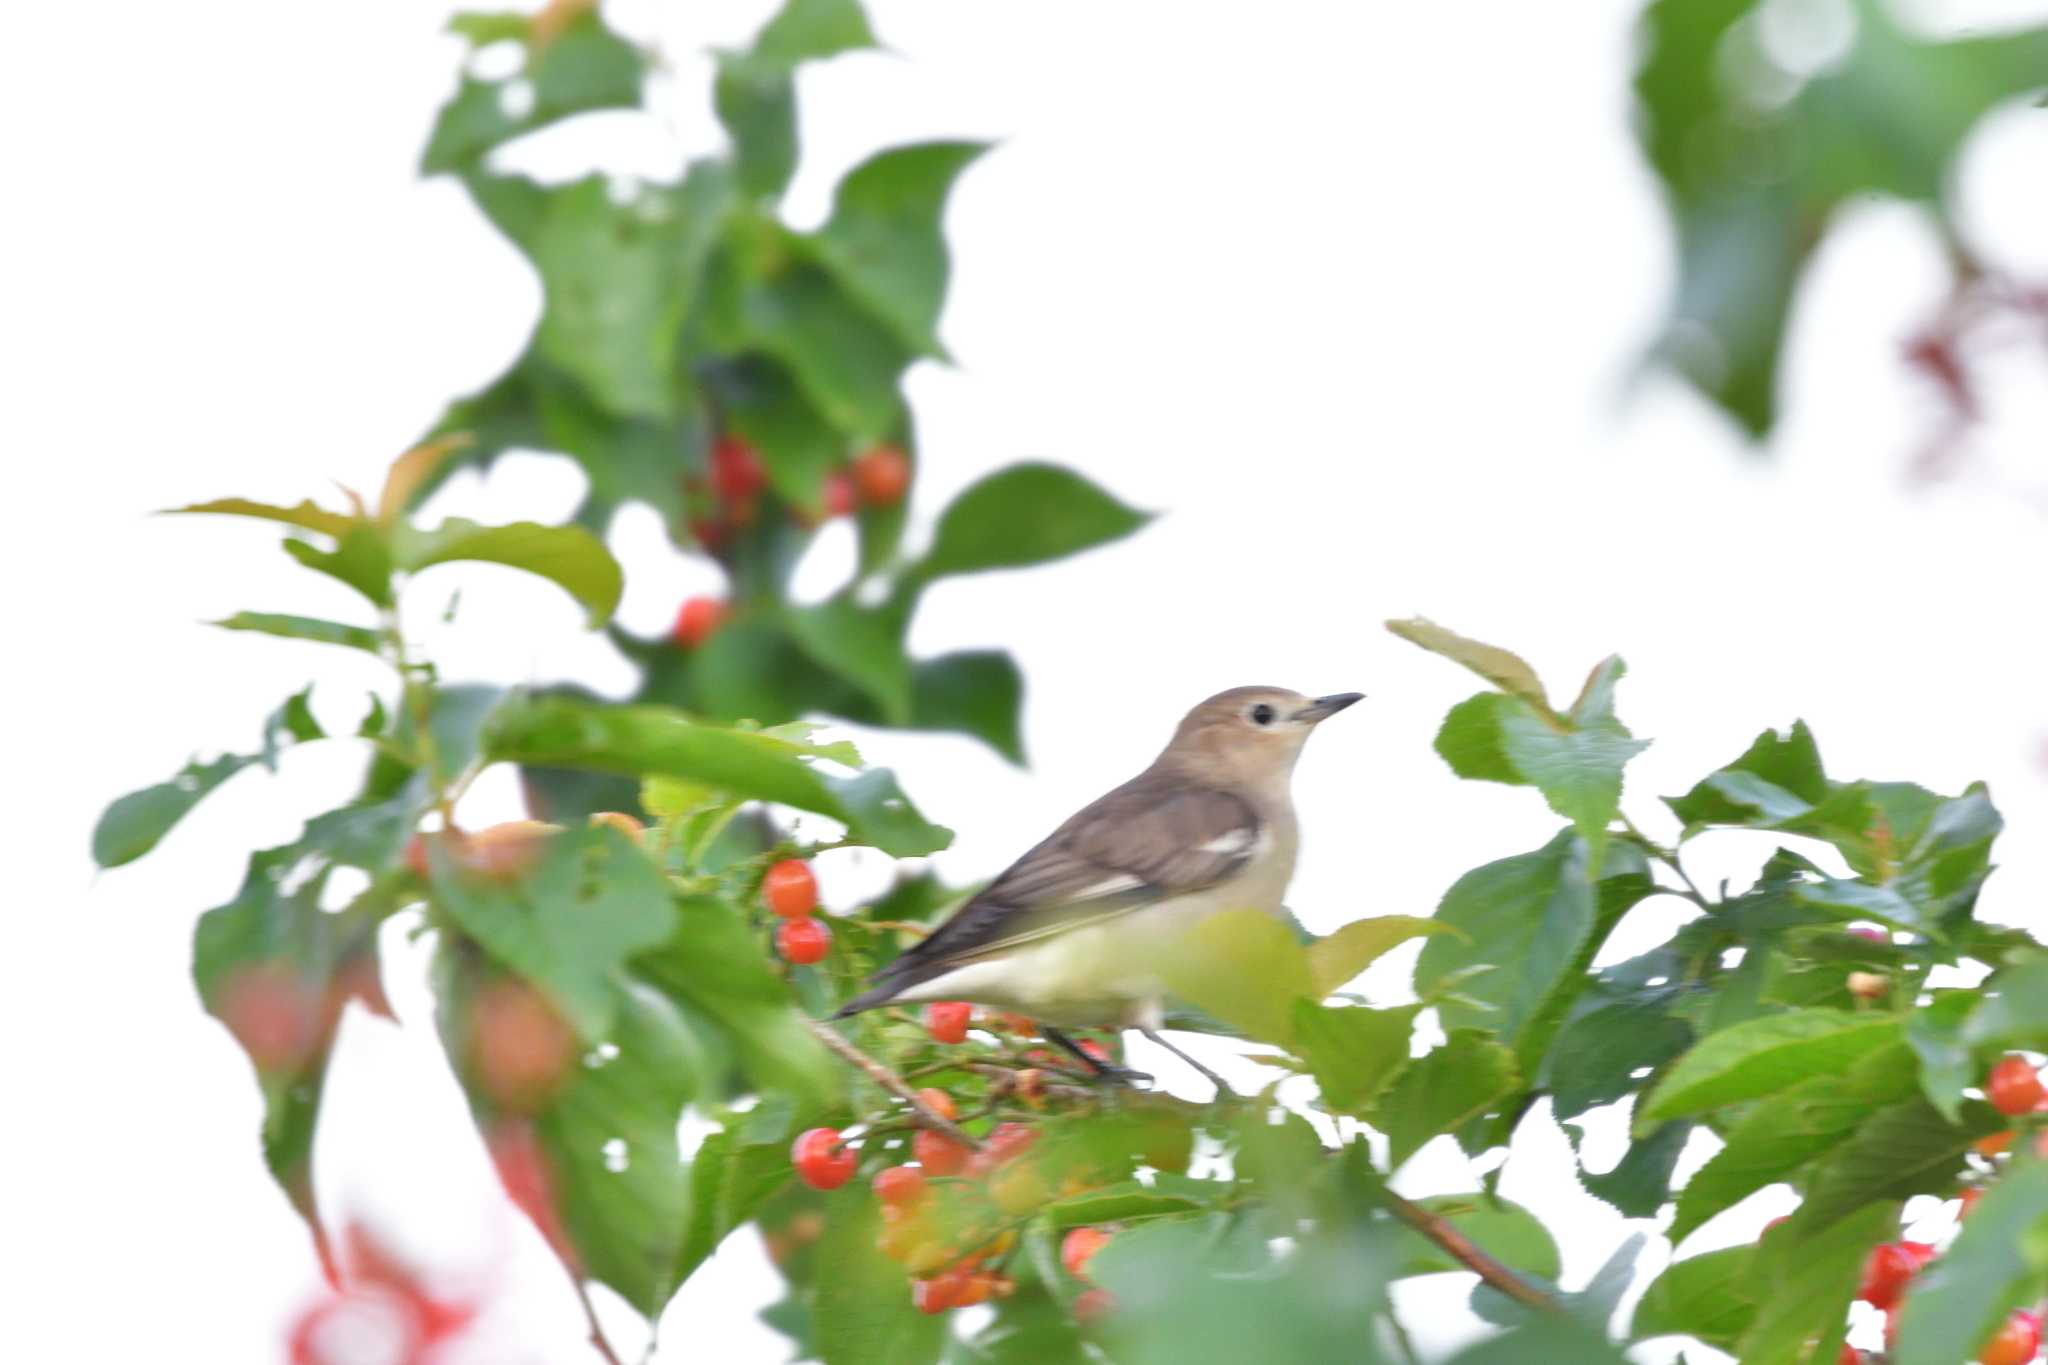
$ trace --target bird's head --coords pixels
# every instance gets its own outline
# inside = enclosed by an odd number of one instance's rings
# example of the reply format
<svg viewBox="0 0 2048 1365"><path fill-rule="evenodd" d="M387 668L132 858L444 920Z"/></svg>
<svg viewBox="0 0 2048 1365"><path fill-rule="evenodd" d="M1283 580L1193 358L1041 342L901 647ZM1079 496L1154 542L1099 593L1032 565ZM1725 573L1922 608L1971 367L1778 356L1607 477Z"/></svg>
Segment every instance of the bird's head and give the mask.
<svg viewBox="0 0 2048 1365"><path fill-rule="evenodd" d="M1284 688L1253 686L1230 689L1204 700L1184 717L1160 761L1176 769L1226 787L1256 788L1288 777L1308 736L1319 723L1361 699L1362 693L1342 693L1313 698Z"/></svg>

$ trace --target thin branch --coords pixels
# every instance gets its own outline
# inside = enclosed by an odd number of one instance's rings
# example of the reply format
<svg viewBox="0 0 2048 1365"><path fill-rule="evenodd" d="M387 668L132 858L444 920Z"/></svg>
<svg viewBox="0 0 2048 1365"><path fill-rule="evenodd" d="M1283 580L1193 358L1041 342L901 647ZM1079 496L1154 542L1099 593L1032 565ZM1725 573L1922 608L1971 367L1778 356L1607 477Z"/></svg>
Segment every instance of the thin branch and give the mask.
<svg viewBox="0 0 2048 1365"><path fill-rule="evenodd" d="M623 1365L622 1361L611 1344L598 1318L586 1285L578 1273L564 1263L587 1322L590 1343L608 1365Z"/></svg>
<svg viewBox="0 0 2048 1365"><path fill-rule="evenodd" d="M1554 1297L1523 1280L1511 1270L1472 1243L1446 1219L1388 1189L1381 1189L1379 1196L1396 1217L1440 1247L1480 1277L1483 1281L1524 1306L1547 1312L1560 1312L1563 1308Z"/></svg>
<svg viewBox="0 0 2048 1365"><path fill-rule="evenodd" d="M938 1131L974 1150L981 1150L983 1144L924 1101L913 1088L892 1070L862 1052L828 1025L816 1019L806 1019L811 1031L829 1050L861 1071L882 1088L911 1106L925 1127Z"/></svg>
<svg viewBox="0 0 2048 1365"><path fill-rule="evenodd" d="M1713 904L1693 881L1683 867L1676 849L1665 849L1642 832L1625 813L1619 816L1625 831L1647 852L1671 869L1683 884L1689 897L1702 908L1712 910Z"/></svg>

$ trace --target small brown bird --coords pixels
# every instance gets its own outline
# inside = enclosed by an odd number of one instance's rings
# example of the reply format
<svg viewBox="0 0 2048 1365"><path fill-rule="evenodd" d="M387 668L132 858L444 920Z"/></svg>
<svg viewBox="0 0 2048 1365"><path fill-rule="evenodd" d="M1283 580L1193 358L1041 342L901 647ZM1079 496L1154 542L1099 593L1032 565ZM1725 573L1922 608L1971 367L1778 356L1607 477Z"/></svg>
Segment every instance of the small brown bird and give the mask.
<svg viewBox="0 0 2048 1365"><path fill-rule="evenodd" d="M1361 699L1358 692L1312 698L1277 687L1240 687L1217 694L1189 711L1165 749L1146 771L1077 812L923 940L876 973L873 986L838 1012L842 1016L888 1003L965 1000L1026 1014L1046 1025L1045 1035L1101 1072L1115 1072L1083 1054L1059 1027L1135 1028L1221 1085L1213 1074L1159 1037L1167 989L1155 970L1162 951L1202 919L1223 911L1246 908L1278 914L1294 867L1299 839L1289 780L1307 737L1319 723Z"/></svg>

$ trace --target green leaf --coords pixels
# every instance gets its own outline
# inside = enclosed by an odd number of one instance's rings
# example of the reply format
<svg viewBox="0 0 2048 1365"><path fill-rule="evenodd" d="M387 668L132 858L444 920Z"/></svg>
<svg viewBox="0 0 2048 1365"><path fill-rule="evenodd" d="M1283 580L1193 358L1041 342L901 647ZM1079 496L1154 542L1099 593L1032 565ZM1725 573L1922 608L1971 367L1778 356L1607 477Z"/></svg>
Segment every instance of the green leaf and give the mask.
<svg viewBox="0 0 2048 1365"><path fill-rule="evenodd" d="M1158 971L1172 995L1201 1009L1249 1037L1285 1045L1292 1041L1295 999L1315 997L1314 978L1308 955L1285 925L1276 917L1254 910L1230 910L1207 917L1178 936L1159 963Z"/></svg>
<svg viewBox="0 0 2048 1365"><path fill-rule="evenodd" d="M1021 722L1024 683L1021 671L1010 654L1000 651L964 651L913 663L911 673L910 728L959 733L980 739L1016 765L1025 764Z"/></svg>
<svg viewBox="0 0 2048 1365"><path fill-rule="evenodd" d="M438 116L422 160L423 175L468 169L505 142L576 114L600 109L631 107L639 103L644 60L636 49L604 27L593 9L577 17L530 56L525 70L516 77L489 82L466 76ZM526 16L458 15L452 25L479 46L509 39L530 41L531 19ZM522 109L512 92L517 81L529 92Z"/></svg>
<svg viewBox="0 0 2048 1365"><path fill-rule="evenodd" d="M958 495L941 516L931 551L913 571L921 582L941 577L1037 564L1066 557L1129 535L1149 520L1149 515L1125 506L1075 472L1049 464L1027 463L1010 466L982 478Z"/></svg>
<svg viewBox="0 0 2048 1365"><path fill-rule="evenodd" d="M1689 1047L1694 1035L1691 1023L1670 1013L1671 995L1660 992L1597 1006L1566 1024L1550 1051L1547 1084L1552 1094L1553 1113L1560 1119L1570 1118L1634 1092L1641 1084L1634 1073L1659 1068Z"/></svg>
<svg viewBox="0 0 2048 1365"><path fill-rule="evenodd" d="M1826 800L1830 789L1813 736L1803 721L1795 721L1785 736L1766 730L1742 756L1702 781L1683 797L1665 799L1690 832L1709 825L1772 823L1793 818Z"/></svg>
<svg viewBox="0 0 2048 1365"><path fill-rule="evenodd" d="M558 1211L585 1273L614 1289L651 1321L657 1316L685 1275L679 1261L690 1204L690 1179L678 1155L676 1132L684 1105L700 1091L707 1078L703 1052L672 1003L648 987L630 984L620 991L603 1064L578 1066L568 1089L535 1119L535 1129L548 1150Z"/></svg>
<svg viewBox="0 0 2048 1365"><path fill-rule="evenodd" d="M817 1040L747 921L729 904L703 895L679 898L676 928L666 943L634 960L636 974L721 1025L757 1088L791 1091L808 1104L823 1105L839 1092L842 1075L837 1064Z"/></svg>
<svg viewBox="0 0 2048 1365"><path fill-rule="evenodd" d="M380 653L380 638L374 630L321 619L292 615L244 612L210 623L228 630L255 632L279 637L340 645L375 654Z"/></svg>
<svg viewBox="0 0 2048 1365"><path fill-rule="evenodd" d="M1482 1028L1513 1044L1549 1009L1554 995L1584 986L1575 964L1594 934L1598 914L1585 845L1567 829L1538 851L1492 862L1464 875L1450 888L1437 910L1435 919L1460 931L1458 935L1432 938L1423 948L1416 971L1416 990L1427 997L1455 981L1456 993L1439 1004L1445 1028Z"/></svg>
<svg viewBox="0 0 2048 1365"><path fill-rule="evenodd" d="M749 357L717 371L716 390L720 411L726 425L757 448L774 491L794 507L822 513L826 477L845 463L846 439L814 405L785 366L764 357Z"/></svg>
<svg viewBox="0 0 2048 1365"><path fill-rule="evenodd" d="M947 285L950 264L940 225L945 205L956 177L988 148L986 143L937 142L886 149L853 169L838 185L829 221L806 241L811 252L869 312L890 328L898 342L915 355L942 356L936 328Z"/></svg>
<svg viewBox="0 0 2048 1365"><path fill-rule="evenodd" d="M1599 840L1619 810L1623 767L1649 743L1635 739L1610 715L1586 725L1551 715L1519 697L1501 693L1481 693L1452 709L1436 737L1435 749L1460 777L1538 787L1553 810L1571 821L1587 840ZM1618 677L1622 666L1617 658L1609 663Z"/></svg>
<svg viewBox="0 0 2048 1365"><path fill-rule="evenodd" d="M1950 1193L1974 1141L2009 1126L2007 1121L1987 1105L1975 1101L1965 1106L1960 1124L1950 1122L1922 1097L1916 1095L1871 1114L1846 1141L1840 1144L1814 1173L1794 1222L1803 1235L1824 1228L1873 1201L1900 1201L1917 1194Z"/></svg>
<svg viewBox="0 0 2048 1365"><path fill-rule="evenodd" d="M926 823L901 793L887 770L872 770L855 778L828 778L812 768L799 745L758 732L699 724L665 707L596 705L563 696L510 702L494 717L486 747L491 758L527 764L587 768L637 776L662 775L684 778L749 799L775 802L818 813L847 824L853 836L895 857L924 856L949 844L951 832Z"/></svg>
<svg viewBox="0 0 2048 1365"><path fill-rule="evenodd" d="M1867 1054L1903 1037L1897 1016L1858 1014L1828 1009L1806 1009L1755 1018L1709 1035L1678 1060L1638 1111L1638 1127L1664 1119L1703 1112L1782 1091L1813 1076L1841 1071Z"/></svg>
<svg viewBox="0 0 2048 1365"><path fill-rule="evenodd" d="M901 1267L875 1250L881 1223L878 1204L863 1184L843 1191L830 1201L825 1231L819 1244L813 1307L813 1338L823 1365L933 1365L939 1358L947 1332L944 1317L919 1313L912 1304L910 1285Z"/></svg>
<svg viewBox="0 0 2048 1365"><path fill-rule="evenodd" d="M1388 1083L1408 1064L1413 1020L1422 1007L1414 1005L1389 1009L1329 1008L1298 997L1294 1002L1293 1027L1295 1051L1315 1075L1324 1105L1334 1112L1356 1114L1365 1113Z"/></svg>
<svg viewBox="0 0 2048 1365"><path fill-rule="evenodd" d="M1407 620L1389 620L1384 624L1391 633L1428 651L1450 659L1476 673L1502 692L1522 700L1546 715L1554 716L1541 683L1531 666L1510 651L1467 638L1418 616Z"/></svg>
<svg viewBox="0 0 2048 1365"><path fill-rule="evenodd" d="M811 404L837 429L861 443L884 439L901 424L903 405L897 382L913 356L843 286L833 273L803 257L801 239L788 235L750 256L735 296L730 342L770 355L790 372Z"/></svg>
<svg viewBox="0 0 2048 1365"><path fill-rule="evenodd" d="M1448 1365L1533 1365L1537 1362L1576 1365L1628 1365L1628 1359L1599 1332L1572 1317L1550 1315L1526 1323L1506 1333L1471 1346L1451 1359Z"/></svg>
<svg viewBox="0 0 2048 1365"><path fill-rule="evenodd" d="M389 544L381 529L368 523L358 523L342 535L335 549L330 552L308 541L289 538L283 542L283 549L303 566L333 578L354 589L378 607L390 607L393 603L391 577L394 567Z"/></svg>
<svg viewBox="0 0 2048 1365"><path fill-rule="evenodd" d="M1890 1359L1894 1365L1945 1365L1975 1357L2012 1310L2033 1304L2048 1290L2048 1162L2019 1160L1984 1191L1947 1251L1919 1273L1901 1312L1896 1344Z"/></svg>
<svg viewBox="0 0 2048 1365"><path fill-rule="evenodd" d="M415 573L434 565L458 561L498 563L543 577L563 588L588 610L590 627L603 626L615 608L623 588L623 571L600 540L581 527L520 522L499 526L484 526L462 519L452 519L429 531L415 532L405 527L398 543L398 567Z"/></svg>
<svg viewBox="0 0 2048 1365"><path fill-rule="evenodd" d="M1637 128L1647 157L1663 181L1678 240L1679 281L1655 359L1680 373L1754 436L1766 435L1775 421L1778 365L1794 291L1836 208L1876 193L1929 204L1945 225L1957 153L1981 117L2013 95L2038 88L2048 63L2048 29L1936 42L1914 37L1878 0L1858 0L1842 58L1810 77L1785 72L1771 58L1750 0L1656 0L1644 11Z"/></svg>
<svg viewBox="0 0 2048 1365"><path fill-rule="evenodd" d="M1630 1333L1639 1338L1672 1335L1690 1336L1718 1349L1731 1350L1756 1317L1757 1305L1749 1296L1746 1282L1756 1249L1751 1245L1740 1245L1673 1262L1652 1281L1635 1308Z"/></svg>
<svg viewBox="0 0 2048 1365"><path fill-rule="evenodd" d="M753 49L759 55L791 63L823 59L875 45L875 40L859 0L789 0L757 36Z"/></svg>
<svg viewBox="0 0 2048 1365"><path fill-rule="evenodd" d="M549 836L539 862L528 874L508 881L464 873L438 844L431 851L434 900L494 957L544 989L583 1038L593 1043L605 1038L617 1000L614 975L630 957L668 941L678 920L667 883L655 865L624 835L608 827L584 827Z"/></svg>
<svg viewBox="0 0 2048 1365"><path fill-rule="evenodd" d="M1409 916L1388 915L1353 921L1308 945L1308 951L1317 1000L1348 984L1387 951L1420 936L1458 933L1455 927L1443 921Z"/></svg>
<svg viewBox="0 0 2048 1365"><path fill-rule="evenodd" d="M798 161L798 143L794 69L787 61L761 57L751 52L719 52L713 90L714 108L733 142L735 169L741 186L750 196L767 197L777 196L786 188Z"/></svg>
<svg viewBox="0 0 2048 1365"><path fill-rule="evenodd" d="M765 1143L743 1141L733 1130L721 1129L707 1135L690 1161L689 1220L676 1262L676 1284L684 1283L732 1232L749 1222L765 1201L788 1184L791 1177L788 1144L781 1140Z"/></svg>
<svg viewBox="0 0 2048 1365"><path fill-rule="evenodd" d="M306 500L290 507L262 503L240 498L224 498L167 510L167 514L220 514L267 520L321 533L339 541L364 524L360 517L334 512Z"/></svg>
<svg viewBox="0 0 2048 1365"><path fill-rule="evenodd" d="M1554 1239L1541 1220L1520 1205L1474 1193L1432 1196L1414 1201L1449 1222L1454 1229L1497 1260L1524 1275L1553 1282L1561 1272L1561 1258ZM1399 1273L1404 1276L1468 1272L1468 1267L1413 1230L1404 1230L1401 1238L1403 1259Z"/></svg>
<svg viewBox="0 0 2048 1365"><path fill-rule="evenodd" d="M1963 1100L1962 1090L1975 1084L1979 1073L1971 1045L1964 1038L1964 1028L1982 997L1978 991L1953 990L1936 993L1928 1005L1911 1013L1906 1022L1906 1039L1917 1057L1920 1086L1938 1112L1952 1121L1958 1118ZM2032 986L2048 990L2048 973L2037 973ZM2031 990L2021 998L2030 1001L2036 998ZM1995 976L1989 987L1997 989L1999 979Z"/></svg>
<svg viewBox="0 0 2048 1365"><path fill-rule="evenodd" d="M1412 1062L1382 1095L1372 1121L1389 1139L1389 1169L1400 1166L1429 1140L1483 1114L1515 1089L1519 1077L1511 1051L1474 1030L1452 1030L1445 1044Z"/></svg>
<svg viewBox="0 0 2048 1365"><path fill-rule="evenodd" d="M1589 1192L1629 1218L1652 1218L1670 1200L1672 1175L1695 1126L1689 1119L1664 1124L1645 1137L1634 1140L1617 1165L1603 1174L1586 1171L1582 1159L1577 1171L1580 1184ZM1578 1147L1578 1124L1564 1124L1567 1132L1574 1135L1574 1147Z"/></svg>
<svg viewBox="0 0 2048 1365"><path fill-rule="evenodd" d="M786 617L791 637L814 661L853 682L878 704L885 724L899 727L910 719L912 708L912 670L903 646L912 603L901 596L874 607L861 605L849 591L812 606L789 608Z"/></svg>
<svg viewBox="0 0 2048 1365"><path fill-rule="evenodd" d="M1752 1260L1749 1284L1759 1300L1758 1315L1732 1351L1744 1365L1833 1365L1846 1328L1848 1309L1870 1247L1896 1234L1898 1211L1897 1205L1872 1205L1851 1217L1841 1220L1816 1237L1798 1238L1789 1226L1769 1239Z"/></svg>
<svg viewBox="0 0 2048 1365"><path fill-rule="evenodd" d="M118 867L146 855L207 794L257 760L254 755L226 755L206 763L189 762L174 779L129 793L110 804L94 827L91 840L93 860L101 868Z"/></svg>
<svg viewBox="0 0 2048 1365"><path fill-rule="evenodd" d="M1850 1137L1875 1112L1912 1094L1915 1082L1912 1056L1903 1044L1892 1043L1866 1054L1844 1072L1817 1075L1753 1106L1724 1134L1725 1146L1694 1174L1681 1193L1669 1236L1677 1243L1710 1218L1766 1186L1786 1178Z"/></svg>

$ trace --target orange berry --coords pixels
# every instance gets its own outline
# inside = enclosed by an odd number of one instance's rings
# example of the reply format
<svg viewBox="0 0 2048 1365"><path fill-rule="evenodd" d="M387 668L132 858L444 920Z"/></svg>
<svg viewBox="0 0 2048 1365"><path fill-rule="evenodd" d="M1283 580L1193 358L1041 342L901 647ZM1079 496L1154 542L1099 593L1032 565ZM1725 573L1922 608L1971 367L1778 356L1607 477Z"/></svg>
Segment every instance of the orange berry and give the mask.
<svg viewBox="0 0 2048 1365"><path fill-rule="evenodd" d="M1978 1356L1979 1365L2025 1365L2035 1359L2040 1347L2042 1318L2040 1314L2016 1310Z"/></svg>
<svg viewBox="0 0 2048 1365"><path fill-rule="evenodd" d="M985 1153L990 1159L992 1164L1002 1164L1021 1154L1035 1143L1038 1137L1037 1130L1025 1124L1017 1122L1006 1122L999 1125L990 1135L985 1147Z"/></svg>
<svg viewBox="0 0 2048 1365"><path fill-rule="evenodd" d="M807 1130L798 1136L792 1146L791 1158L799 1179L816 1189L829 1191L845 1184L854 1175L858 1162L858 1153L842 1144L840 1132L836 1129L821 1127Z"/></svg>
<svg viewBox="0 0 2048 1365"><path fill-rule="evenodd" d="M704 596L694 596L684 601L678 612L670 632L672 642L683 648L695 648L701 646L723 625L729 614L729 607L723 600Z"/></svg>
<svg viewBox="0 0 2048 1365"><path fill-rule="evenodd" d="M913 1285L913 1302L919 1311L929 1314L935 1314L960 1305L970 1276L958 1268L948 1270L931 1278L916 1280Z"/></svg>
<svg viewBox="0 0 2048 1365"><path fill-rule="evenodd" d="M813 870L806 860L790 858L778 861L769 868L763 878L761 890L764 902L771 911L783 917L796 918L810 915L818 905L818 886Z"/></svg>
<svg viewBox="0 0 2048 1365"><path fill-rule="evenodd" d="M1086 1266L1095 1254L1111 1240L1111 1234L1097 1227L1084 1226L1071 1229L1065 1236L1061 1245L1061 1262L1068 1273L1078 1279L1086 1279Z"/></svg>
<svg viewBox="0 0 2048 1365"><path fill-rule="evenodd" d="M885 1207L904 1208L916 1205L925 1195L927 1184L925 1173L916 1167L908 1166L887 1167L874 1176L872 1183L877 1198Z"/></svg>
<svg viewBox="0 0 2048 1365"><path fill-rule="evenodd" d="M1958 1217L1959 1221L1968 1217L1982 1196L1984 1191L1982 1186L1969 1186L1960 1191Z"/></svg>
<svg viewBox="0 0 2048 1365"><path fill-rule="evenodd" d="M776 931L775 940L778 951L784 959L795 965L810 965L821 961L828 953L832 937L830 929L818 919L808 917L782 921Z"/></svg>
<svg viewBox="0 0 2048 1365"><path fill-rule="evenodd" d="M1976 1140L1972 1145L1974 1150L1987 1157L1995 1157L2010 1148L2015 1138L2015 1134L2011 1129Z"/></svg>
<svg viewBox="0 0 2048 1365"><path fill-rule="evenodd" d="M924 1018L928 1032L934 1040L943 1044L958 1044L965 1040L972 1013L972 1006L966 1002L943 1001L930 1003L925 1007Z"/></svg>
<svg viewBox="0 0 2048 1365"><path fill-rule="evenodd" d="M2034 1111L2048 1095L2048 1087L2044 1087L2036 1068L2022 1056L2008 1054L1992 1068L1985 1085L1985 1093L1992 1106L2007 1115L2014 1116Z"/></svg>
<svg viewBox="0 0 2048 1365"><path fill-rule="evenodd" d="M946 1091L933 1087L927 1087L917 1091L918 1097L926 1107L937 1113L943 1118L951 1120L956 1116L957 1110L952 1096Z"/></svg>
<svg viewBox="0 0 2048 1365"><path fill-rule="evenodd" d="M912 1138L912 1154L928 1175L941 1177L955 1175L965 1168L972 1153L968 1147L945 1134L921 1128Z"/></svg>
<svg viewBox="0 0 2048 1365"><path fill-rule="evenodd" d="M860 502L872 506L889 506L900 502L907 492L911 479L911 466L907 456L898 446L882 445L873 448L856 458L851 465L852 482Z"/></svg>

